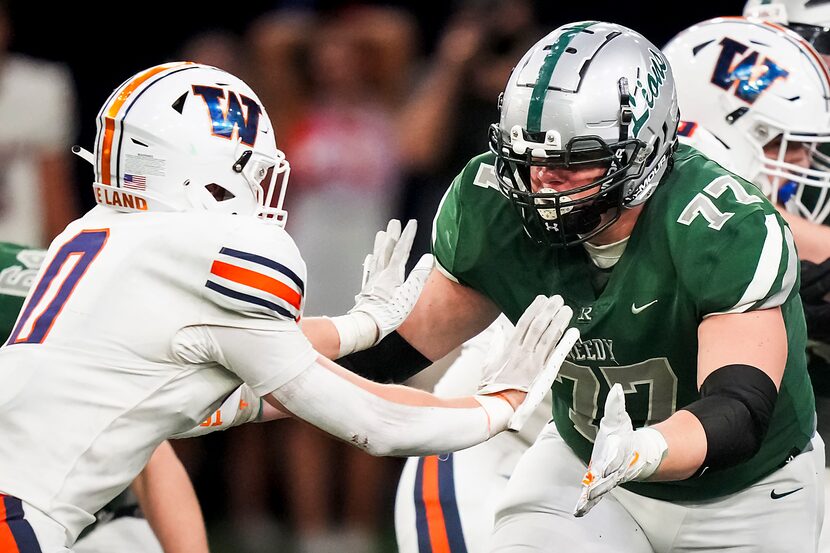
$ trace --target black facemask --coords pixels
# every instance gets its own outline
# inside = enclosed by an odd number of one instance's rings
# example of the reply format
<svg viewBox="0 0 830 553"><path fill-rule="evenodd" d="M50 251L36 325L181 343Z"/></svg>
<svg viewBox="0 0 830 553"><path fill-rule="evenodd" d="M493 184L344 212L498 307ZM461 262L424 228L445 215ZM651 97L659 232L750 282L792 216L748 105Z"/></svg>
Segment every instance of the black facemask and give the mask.
<svg viewBox="0 0 830 553"><path fill-rule="evenodd" d="M597 136L575 137L561 150L545 150L545 159L533 159L530 154L518 155L503 140L497 124L491 127L490 148L496 155L495 173L503 194L508 197L516 210L528 235L538 244L550 246L569 246L587 241L612 225L621 216L624 200L623 193L626 183L639 177L642 170L631 171L638 153L644 146L642 142L632 139L609 144ZM575 169L598 165L603 164L609 166L604 176L588 184L564 192L548 191L533 193L530 183L530 167L535 166ZM595 193L576 199L570 199L573 195L596 189ZM529 140L539 143L544 137L528 136Z"/></svg>

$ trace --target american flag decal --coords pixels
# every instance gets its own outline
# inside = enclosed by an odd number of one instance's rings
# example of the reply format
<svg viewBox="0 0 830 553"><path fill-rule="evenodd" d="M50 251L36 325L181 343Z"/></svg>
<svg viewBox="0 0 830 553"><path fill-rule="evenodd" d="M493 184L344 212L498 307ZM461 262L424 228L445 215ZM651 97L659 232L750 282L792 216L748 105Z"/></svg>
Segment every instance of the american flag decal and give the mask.
<svg viewBox="0 0 830 553"><path fill-rule="evenodd" d="M142 191L146 189L146 176L125 174L123 180L123 187Z"/></svg>

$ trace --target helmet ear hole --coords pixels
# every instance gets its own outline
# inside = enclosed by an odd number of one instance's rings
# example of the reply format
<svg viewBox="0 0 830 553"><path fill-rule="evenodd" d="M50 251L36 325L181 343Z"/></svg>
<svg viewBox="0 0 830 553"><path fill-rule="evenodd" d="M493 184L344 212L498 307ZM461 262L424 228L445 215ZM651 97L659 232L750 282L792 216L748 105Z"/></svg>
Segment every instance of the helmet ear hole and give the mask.
<svg viewBox="0 0 830 553"><path fill-rule="evenodd" d="M656 157L661 151L661 141L660 137L656 137L653 148L652 148L651 152L647 158L644 165L647 167L651 165L654 161Z"/></svg>
<svg viewBox="0 0 830 553"><path fill-rule="evenodd" d="M217 202L227 201L232 199L236 196L227 189L220 185L216 183L211 183L206 185L205 184L205 189L210 193Z"/></svg>
<svg viewBox="0 0 830 553"><path fill-rule="evenodd" d="M183 93L171 106L172 108L180 114L183 114L184 105L188 95L188 92Z"/></svg>

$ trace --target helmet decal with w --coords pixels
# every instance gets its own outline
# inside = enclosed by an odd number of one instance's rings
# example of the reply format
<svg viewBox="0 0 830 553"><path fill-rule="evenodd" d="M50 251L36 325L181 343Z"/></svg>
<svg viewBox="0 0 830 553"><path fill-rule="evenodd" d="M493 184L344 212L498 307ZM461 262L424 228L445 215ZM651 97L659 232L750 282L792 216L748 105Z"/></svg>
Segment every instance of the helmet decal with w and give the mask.
<svg viewBox="0 0 830 553"><path fill-rule="evenodd" d="M242 143L253 147L256 141L260 115L262 110L256 101L244 95L238 95L232 90L225 91L221 88L201 85L193 85L194 94L203 98L208 108L211 120L213 134L231 140L235 129ZM223 109L221 103L227 96L227 109ZM247 114L243 113L242 105L246 107Z"/></svg>

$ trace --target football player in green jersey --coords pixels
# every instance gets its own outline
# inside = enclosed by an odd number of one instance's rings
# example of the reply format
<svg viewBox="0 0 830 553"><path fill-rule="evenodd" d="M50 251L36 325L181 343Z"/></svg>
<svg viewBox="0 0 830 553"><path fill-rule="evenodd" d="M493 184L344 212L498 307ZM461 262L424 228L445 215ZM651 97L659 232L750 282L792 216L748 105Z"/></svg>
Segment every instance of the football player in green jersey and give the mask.
<svg viewBox="0 0 830 553"><path fill-rule="evenodd" d="M208 549L206 534L199 504L187 475L169 443L164 442L156 451L133 485L96 514L96 522L87 528L73 550L79 553L107 553L118 550L140 553L207 553ZM0 242L0 339L4 342L10 335L25 298L45 257L45 250L31 249L14 244Z"/></svg>
<svg viewBox="0 0 830 553"><path fill-rule="evenodd" d="M536 294L560 293L574 311L574 321L582 336L561 369L553 390L553 420L515 468L498 513L492 545L494 551L548 551L553 544L565 551L720 551L729 548L757 551L814 551L820 526L823 444L815 435L814 398L806 370L804 317L798 294L798 261L789 227L757 188L689 147L676 145L678 114L672 71L661 51L636 32L615 24L583 22L561 26L534 46L517 65L500 100L500 122L491 128L491 152L472 159L448 189L433 226L433 250L437 263L416 306L401 327L373 349L340 361L377 378L404 378L406 370L391 376L378 371L388 355L412 371L441 356L488 325L501 311L514 321Z"/></svg>

